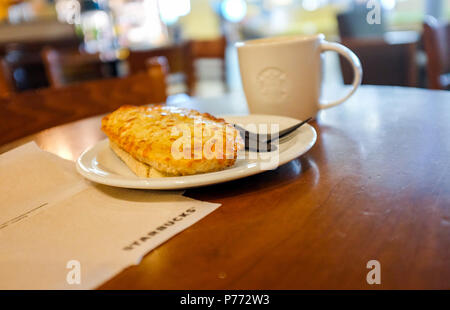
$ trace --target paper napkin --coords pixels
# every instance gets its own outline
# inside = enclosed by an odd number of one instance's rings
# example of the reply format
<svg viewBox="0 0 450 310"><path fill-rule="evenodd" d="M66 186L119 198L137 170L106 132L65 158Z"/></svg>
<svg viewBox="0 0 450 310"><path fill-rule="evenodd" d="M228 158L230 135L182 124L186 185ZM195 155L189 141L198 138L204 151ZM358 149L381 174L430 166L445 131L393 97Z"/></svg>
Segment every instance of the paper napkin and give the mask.
<svg viewBox="0 0 450 310"><path fill-rule="evenodd" d="M41 150L32 142L0 156L0 289L86 289L95 288L130 265L138 264L144 255L179 232L190 226L214 210L221 205L198 201L182 196L182 192L138 190L115 188L91 183L77 174L74 163Z"/></svg>

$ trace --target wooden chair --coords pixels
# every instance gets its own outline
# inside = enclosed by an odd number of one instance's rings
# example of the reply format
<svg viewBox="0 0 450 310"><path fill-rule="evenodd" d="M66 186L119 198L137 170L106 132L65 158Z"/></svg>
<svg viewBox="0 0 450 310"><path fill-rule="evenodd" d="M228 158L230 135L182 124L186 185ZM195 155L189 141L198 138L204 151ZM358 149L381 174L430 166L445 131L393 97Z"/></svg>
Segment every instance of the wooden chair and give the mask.
<svg viewBox="0 0 450 310"><path fill-rule="evenodd" d="M44 87L48 87L48 84L45 73L45 69L43 65L38 51L27 49L27 47L20 44L9 44L3 52L3 57L4 74L8 74L7 79L15 90L19 92L30 89L34 89Z"/></svg>
<svg viewBox="0 0 450 310"><path fill-rule="evenodd" d="M341 43L351 49L360 59L364 71L362 84L381 85L407 86L412 87L417 86L417 82L418 70L416 62L417 40L402 40L395 42L390 42L383 38L369 38L365 39L357 38L342 38ZM340 61L344 82L346 84L351 84L353 80L353 73L352 69L346 60L340 57Z"/></svg>
<svg viewBox="0 0 450 310"><path fill-rule="evenodd" d="M17 91L15 87L14 81L12 75L6 62L4 58L0 58L0 98L7 98L9 97Z"/></svg>
<svg viewBox="0 0 450 310"><path fill-rule="evenodd" d="M148 50L130 51L127 61L128 61L129 72L132 74L138 73L147 70L147 66L150 62L147 61L150 59L155 59L155 57L164 57L166 60L169 73L169 79L168 83L175 82L186 84L186 89L188 85L187 76L186 72L188 71L190 59L189 56L189 47L187 43L181 43L168 46L153 48ZM189 89L186 90L190 93Z"/></svg>
<svg viewBox="0 0 450 310"><path fill-rule="evenodd" d="M167 58L163 56L158 57L152 57L147 60L146 64L147 72L148 76L152 79L155 92L158 92L157 96L166 99L167 97L167 77L169 73L169 67Z"/></svg>
<svg viewBox="0 0 450 310"><path fill-rule="evenodd" d="M341 43L351 49L360 58L364 72L363 77L362 84L384 85L407 86L417 86L417 80L418 70L416 62L416 56L417 44L420 38L417 34L409 32L386 32L386 25L385 14L381 14L381 19L380 24L369 25L366 20L367 10L364 4L357 4L353 10L337 15L339 34L341 38ZM351 68L347 61L340 56L340 62L345 84L351 84L353 80L353 73Z"/></svg>
<svg viewBox="0 0 450 310"><path fill-rule="evenodd" d="M226 80L226 58L225 60L226 52L226 47L227 45L226 38L222 36L222 37L216 39L206 40L193 40L189 41L188 46L190 60L188 64L187 73L187 77L189 89L194 90L197 79L195 65L196 61L202 59L219 59L221 62L221 79L224 85L227 85Z"/></svg>
<svg viewBox="0 0 450 310"><path fill-rule="evenodd" d="M166 78L164 68L156 63L152 69L152 74L144 72L121 78L106 79L94 81L82 82L59 88L50 88L28 91L16 94L6 99L0 99L0 145L51 127L84 118L109 112L118 108L123 105L140 105L165 102L166 96L164 84Z"/></svg>
<svg viewBox="0 0 450 310"><path fill-rule="evenodd" d="M353 9L343 12L337 15L337 19L339 32L340 36L346 38L382 38L386 30L386 20L385 18L386 14L381 14L379 24L371 24L367 23L367 15L368 11L366 7L366 3L360 4L355 3Z"/></svg>
<svg viewBox="0 0 450 310"><path fill-rule="evenodd" d="M81 53L77 50L60 50L49 48L45 48L42 52L42 58L45 66L47 77L52 87L60 87L78 82L108 78L114 76L114 74L110 67L100 59L100 54L93 54Z"/></svg>
<svg viewBox="0 0 450 310"><path fill-rule="evenodd" d="M129 69L132 74L146 70L147 59L154 57L163 56L167 59L170 74L182 74L188 89L188 93L192 95L194 93L197 78L196 77L195 63L198 59L205 58L214 58L221 59L223 64L222 71L222 80L226 82L225 69L225 57L226 41L224 37L212 40L192 40L179 44L140 51L130 51L128 59Z"/></svg>
<svg viewBox="0 0 450 310"><path fill-rule="evenodd" d="M41 55L42 50L46 47L61 48L71 48L75 49L79 46L80 41L75 34L71 35L65 30L61 31L60 25L64 29L66 28L60 24L49 23L45 22L45 26L44 30L50 33L38 37L34 39L30 38L30 35L25 35L30 29L37 28L41 28L33 23L25 23L17 25L2 25L2 33L0 37L8 33L18 34L18 37L10 34L7 38L0 43L0 55L5 61L8 71L11 75L9 78L12 82L16 91L21 91L40 88L49 86L44 66ZM57 33L55 38L50 37L52 33ZM68 25L70 29L74 26ZM21 37L23 34L26 38Z"/></svg>
<svg viewBox="0 0 450 310"><path fill-rule="evenodd" d="M168 63L169 68L171 73L185 72L185 67L187 59L189 52L187 43L181 43L172 45L159 47L146 50L142 50L130 51L127 61L129 66L129 72L132 74L145 71L146 67L147 60L150 58L162 56L166 58Z"/></svg>
<svg viewBox="0 0 450 310"><path fill-rule="evenodd" d="M425 19L424 26L423 36L425 52L426 52L428 60L427 65L428 87L432 89L440 89L445 90L450 88L450 23L440 23L433 17L430 16Z"/></svg>

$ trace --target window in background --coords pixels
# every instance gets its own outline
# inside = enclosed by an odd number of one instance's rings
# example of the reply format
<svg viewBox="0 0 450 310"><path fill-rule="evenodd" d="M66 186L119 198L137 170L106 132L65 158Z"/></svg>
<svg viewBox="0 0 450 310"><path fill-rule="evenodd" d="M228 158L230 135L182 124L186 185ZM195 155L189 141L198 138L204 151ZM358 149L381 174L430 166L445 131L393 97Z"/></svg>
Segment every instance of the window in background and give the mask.
<svg viewBox="0 0 450 310"><path fill-rule="evenodd" d="M158 0L159 9L161 18L164 23L169 24L173 24L178 21L181 16L185 16L190 13L191 9L190 0Z"/></svg>
<svg viewBox="0 0 450 310"><path fill-rule="evenodd" d="M30 2L22 2L17 4L9 6L8 11L8 19L11 24L15 24L23 22L27 22L32 20L35 18L35 14L33 10L32 6Z"/></svg>
<svg viewBox="0 0 450 310"><path fill-rule="evenodd" d="M64 22L70 24L79 24L80 22L81 8L80 2L77 0L56 0L55 3L55 8L57 16L57 18L60 22Z"/></svg>
<svg viewBox="0 0 450 310"><path fill-rule="evenodd" d="M205 0L191 0L190 6L191 8L190 13L179 18L179 25L182 31L183 37L187 39L207 39L216 38L221 35L220 24L220 17L214 9L215 4L219 1Z"/></svg>
<svg viewBox="0 0 450 310"><path fill-rule="evenodd" d="M84 43L84 49L89 53L104 53L114 49L114 41L115 39L113 31L113 22L111 17L108 12L101 8L97 2L90 1L83 1L81 6L80 23L81 29L83 33Z"/></svg>
<svg viewBox="0 0 450 310"><path fill-rule="evenodd" d="M224 0L221 4L221 12L223 16L227 21L234 22L240 22L245 16L247 12L247 4L245 0Z"/></svg>
<svg viewBox="0 0 450 310"><path fill-rule="evenodd" d="M120 46L129 47L133 49L139 49L157 45L161 45L167 43L168 40L166 27L163 23L160 16L158 2L155 0L109 0L110 6L113 13L118 41Z"/></svg>
<svg viewBox="0 0 450 310"><path fill-rule="evenodd" d="M1 0L0 7L0 22L7 19L9 23L15 24L37 20L42 19L53 19L55 15L54 5L53 0Z"/></svg>

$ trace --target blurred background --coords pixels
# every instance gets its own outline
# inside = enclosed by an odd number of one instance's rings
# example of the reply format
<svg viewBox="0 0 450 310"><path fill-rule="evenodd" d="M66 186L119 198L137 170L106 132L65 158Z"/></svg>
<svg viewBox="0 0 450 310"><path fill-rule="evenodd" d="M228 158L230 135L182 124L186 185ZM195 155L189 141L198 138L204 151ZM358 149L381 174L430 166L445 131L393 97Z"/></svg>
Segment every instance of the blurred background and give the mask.
<svg viewBox="0 0 450 310"><path fill-rule="evenodd" d="M391 85L440 89L448 89L450 82L450 56L448 23L450 16L450 0L222 0L0 0L0 95L4 96L44 87L60 87L82 81L126 76L149 68L156 62L168 71L167 94L185 94L208 97L241 91L236 51L233 44L237 41L277 35L325 33L327 40L343 42L361 58L364 70L364 84ZM333 53L327 53L325 67L325 88L332 92L352 80L350 67ZM381 7L380 21L370 25L366 19L374 2Z"/></svg>

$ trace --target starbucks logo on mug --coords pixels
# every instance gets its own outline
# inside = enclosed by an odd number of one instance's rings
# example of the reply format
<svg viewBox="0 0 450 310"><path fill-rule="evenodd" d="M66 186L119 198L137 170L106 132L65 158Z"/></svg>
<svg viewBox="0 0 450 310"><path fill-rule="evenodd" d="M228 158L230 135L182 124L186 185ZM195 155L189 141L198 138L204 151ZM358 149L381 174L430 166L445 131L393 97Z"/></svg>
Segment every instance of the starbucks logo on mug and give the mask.
<svg viewBox="0 0 450 310"><path fill-rule="evenodd" d="M287 93L287 84L286 86L287 77L286 73L279 69L274 67L266 68L259 73L257 77L259 88L263 96L264 100L270 103L276 101L282 100L286 97Z"/></svg>

